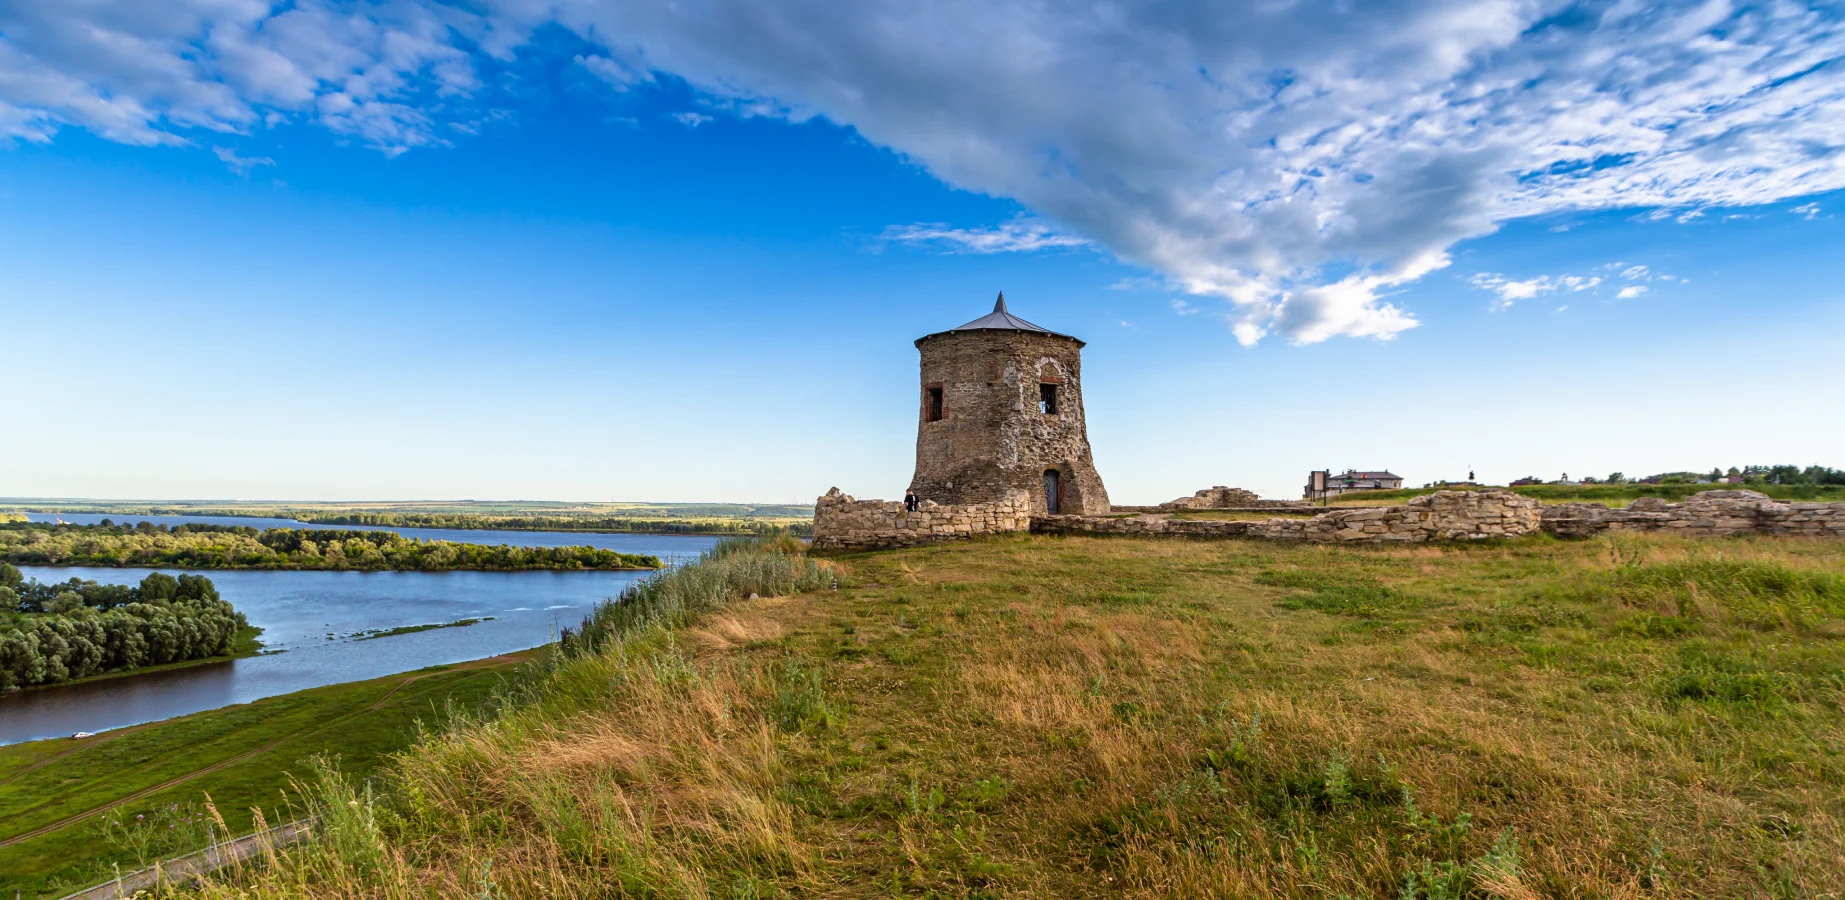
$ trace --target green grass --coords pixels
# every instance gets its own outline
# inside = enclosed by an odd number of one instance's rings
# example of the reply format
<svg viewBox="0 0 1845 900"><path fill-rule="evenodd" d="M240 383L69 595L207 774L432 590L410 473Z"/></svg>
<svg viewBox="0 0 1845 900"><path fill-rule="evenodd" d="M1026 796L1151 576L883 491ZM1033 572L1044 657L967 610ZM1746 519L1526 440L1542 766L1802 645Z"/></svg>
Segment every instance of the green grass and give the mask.
<svg viewBox="0 0 1845 900"><path fill-rule="evenodd" d="M373 630L362 633L353 640L363 641L444 628L471 626L483 621L491 621L495 617L467 618L445 623L437 623L400 626L394 628Z"/></svg>
<svg viewBox="0 0 1845 900"><path fill-rule="evenodd" d="M302 762L320 753L337 757L340 770L360 776L415 739L418 721L444 721L450 707L473 710L492 695L514 663L502 657L486 664L455 666L309 690L79 740L57 739L0 747L0 841L89 810L114 807L120 799L282 741L275 747L119 807L127 820L171 824L176 810L195 814L207 793L232 830L242 834L252 826L251 807L262 807L270 824L288 817L282 790L308 771ZM100 816L89 816L66 827L0 849L0 891L21 890L25 897L56 896L108 876L114 863L128 872L140 866L133 847L105 839ZM161 834L141 848L149 859L195 849Z"/></svg>
<svg viewBox="0 0 1845 900"><path fill-rule="evenodd" d="M550 669L518 706L430 737L387 762L369 794L334 782L315 786L308 799L328 817L327 840L290 853L279 870L226 876L207 896L1012 897L1837 897L1845 850L1845 617L1837 604L1845 542L1631 536L1568 542L1539 536L1492 544L1371 547L1131 538L1013 536L836 559L842 580L784 599L738 602L746 567L731 559L704 576L727 584L608 624L598 648Z"/></svg>

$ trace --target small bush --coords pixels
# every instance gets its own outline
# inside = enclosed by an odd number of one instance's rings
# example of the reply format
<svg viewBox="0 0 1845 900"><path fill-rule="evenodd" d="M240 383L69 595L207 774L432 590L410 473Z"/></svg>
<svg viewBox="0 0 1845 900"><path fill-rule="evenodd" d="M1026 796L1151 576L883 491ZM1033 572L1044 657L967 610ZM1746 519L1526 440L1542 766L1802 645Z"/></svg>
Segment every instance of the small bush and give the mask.
<svg viewBox="0 0 1845 900"><path fill-rule="evenodd" d="M803 666L795 658L787 658L773 682L773 695L768 708L770 718L785 732L801 732L833 728L840 724L841 717L837 708L827 697L824 687L823 673L817 669Z"/></svg>

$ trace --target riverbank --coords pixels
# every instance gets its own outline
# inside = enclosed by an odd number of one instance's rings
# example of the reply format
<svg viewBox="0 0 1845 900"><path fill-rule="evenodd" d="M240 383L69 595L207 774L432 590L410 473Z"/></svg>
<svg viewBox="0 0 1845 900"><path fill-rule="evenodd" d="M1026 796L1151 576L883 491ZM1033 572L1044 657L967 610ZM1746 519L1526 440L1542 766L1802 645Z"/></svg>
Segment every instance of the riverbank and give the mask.
<svg viewBox="0 0 1845 900"><path fill-rule="evenodd" d="M648 573L633 571L410 572L214 570L206 573L251 624L264 628L265 653L238 661L52 690L0 694L0 744L123 727L334 684L365 680L430 666L486 657L552 642L560 628L577 624L603 599L620 593L630 583ZM43 582L73 576L109 583L133 583L149 570L98 568L63 569L28 567L24 574ZM424 629L375 640L358 640L363 634L476 618L473 626Z"/></svg>
<svg viewBox="0 0 1845 900"><path fill-rule="evenodd" d="M101 673L71 680L21 686L14 690L20 692L28 692L92 684L127 677L172 672L201 666L226 663L263 654L265 645L259 638L265 629L246 625L238 629L232 651L226 654L151 666L146 666Z"/></svg>
<svg viewBox="0 0 1845 900"><path fill-rule="evenodd" d="M0 746L0 891L20 890L25 897L54 897L109 876L111 863L131 871L145 861L191 850L153 832L180 832L185 824L175 819L197 815L207 794L235 833L246 833L254 823L250 807L261 807L269 823L287 820L279 791L312 775L304 761L317 754L336 756L341 772L361 776L414 739L417 722L442 722L448 709L477 710L518 666L541 656L542 648L463 663L314 689L104 733L83 740L66 738ZM118 807L127 828L103 829L102 813Z"/></svg>
<svg viewBox="0 0 1845 900"><path fill-rule="evenodd" d="M729 585L729 603L646 596L605 609L585 643L601 645L533 683L530 705L419 744L389 762L369 795L326 789L319 807L349 841L292 848L277 871L228 874L206 897L375 896L406 884L436 895L474 894L490 872L496 897L683 895L1238 897L1826 896L1845 857L1845 725L1838 678L1845 653L1845 541L1614 535L1567 542L1540 535L1494 543L1367 546L1013 535L826 560L846 571L808 591L730 585L749 557L683 574L688 587Z"/></svg>
<svg viewBox="0 0 1845 900"><path fill-rule="evenodd" d="M155 526L0 523L0 561L21 565L72 567L160 567L231 570L362 571L492 571L647 570L665 567L657 555L633 554L587 546L546 547L472 544L439 540L406 539L395 532L374 530L255 528L213 525Z"/></svg>

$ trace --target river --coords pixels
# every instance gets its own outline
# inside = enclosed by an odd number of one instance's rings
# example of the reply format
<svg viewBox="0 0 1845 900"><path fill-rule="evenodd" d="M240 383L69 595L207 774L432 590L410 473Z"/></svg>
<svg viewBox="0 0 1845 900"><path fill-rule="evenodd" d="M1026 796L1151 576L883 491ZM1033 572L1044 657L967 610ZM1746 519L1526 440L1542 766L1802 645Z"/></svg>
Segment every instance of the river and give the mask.
<svg viewBox="0 0 1845 900"><path fill-rule="evenodd" d="M231 570L200 570L264 635L265 655L168 671L0 694L0 744L129 726L325 685L371 678L534 647L552 641L558 627L577 625L597 601L616 595L626 583L647 573L629 571L525 572L341 572ZM713 537L692 536L392 528L407 536L434 537L475 543L550 546L581 544L681 561L692 558L717 542ZM21 566L24 575L45 582L79 578L119 584L134 584L156 569ZM314 527L276 520L117 516L115 521L204 522L272 527ZM356 639L361 632L486 617L492 621L364 640ZM64 515L65 521L91 523L104 517Z"/></svg>

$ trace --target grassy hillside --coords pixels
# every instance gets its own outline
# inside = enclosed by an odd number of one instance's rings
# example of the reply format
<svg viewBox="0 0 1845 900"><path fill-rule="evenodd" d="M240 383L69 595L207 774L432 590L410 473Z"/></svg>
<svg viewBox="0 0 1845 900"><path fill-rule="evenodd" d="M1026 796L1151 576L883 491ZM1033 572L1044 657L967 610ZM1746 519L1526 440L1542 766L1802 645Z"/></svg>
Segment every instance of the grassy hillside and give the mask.
<svg viewBox="0 0 1845 900"><path fill-rule="evenodd" d="M1021 536L840 559L842 587L672 614L624 613L599 651L558 667L517 710L431 738L391 760L370 793L329 781L309 798L327 817L324 842L289 855L277 870L226 875L210 896L766 897L771 896L1662 897L1835 896L1845 863L1845 542L1650 538L1382 548ZM710 592L737 594L740 583L721 572L704 577Z"/></svg>
<svg viewBox="0 0 1845 900"><path fill-rule="evenodd" d="M1503 488L1548 504L1574 502L1602 503L1611 506L1624 506L1641 497L1656 497L1679 503L1702 491L1725 489L1744 489L1756 491L1779 500L1836 502L1845 501L1845 485L1794 485L1646 484L1624 483L1571 486L1557 485L1531 485ZM1332 498L1331 505L1397 505L1412 497L1433 493L1438 487L1390 491L1364 491Z"/></svg>
<svg viewBox="0 0 1845 900"><path fill-rule="evenodd" d="M337 758L340 770L362 776L417 737L417 721L442 719L451 708L474 709L500 685L509 669L532 654L519 655L316 689L108 733L93 738L48 740L0 747L0 891L20 890L24 897L56 897L109 876L112 864L130 872L149 862L189 851L205 843L203 802L208 795L233 832L247 833L253 823L252 807L262 807L270 823L288 817L283 792L292 776L312 780L306 760L321 753Z"/></svg>

